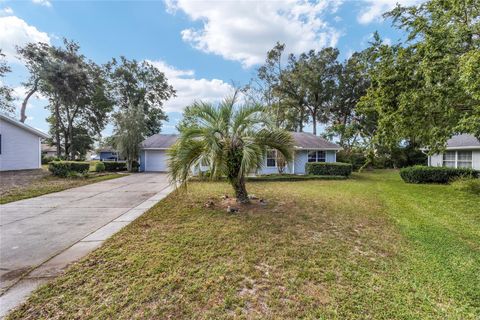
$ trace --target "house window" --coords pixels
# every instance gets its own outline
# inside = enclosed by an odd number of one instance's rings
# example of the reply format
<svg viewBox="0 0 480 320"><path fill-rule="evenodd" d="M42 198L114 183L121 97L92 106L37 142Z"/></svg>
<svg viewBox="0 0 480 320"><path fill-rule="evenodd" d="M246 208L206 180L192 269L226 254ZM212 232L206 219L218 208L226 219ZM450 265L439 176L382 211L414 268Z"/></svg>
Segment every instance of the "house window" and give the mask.
<svg viewBox="0 0 480 320"><path fill-rule="evenodd" d="M457 154L457 167L460 168L472 168L472 151L458 151Z"/></svg>
<svg viewBox="0 0 480 320"><path fill-rule="evenodd" d="M268 149L266 158L267 160L267 167L276 167L276 150L269 150Z"/></svg>
<svg viewBox="0 0 480 320"><path fill-rule="evenodd" d="M448 167L455 168L456 166L456 152L454 151L446 151L443 155L443 165L444 167Z"/></svg>
<svg viewBox="0 0 480 320"><path fill-rule="evenodd" d="M446 151L443 155L443 166L445 167L456 168L472 168L472 151Z"/></svg>
<svg viewBox="0 0 480 320"><path fill-rule="evenodd" d="M308 154L308 162L326 162L326 155L325 151L309 151Z"/></svg>

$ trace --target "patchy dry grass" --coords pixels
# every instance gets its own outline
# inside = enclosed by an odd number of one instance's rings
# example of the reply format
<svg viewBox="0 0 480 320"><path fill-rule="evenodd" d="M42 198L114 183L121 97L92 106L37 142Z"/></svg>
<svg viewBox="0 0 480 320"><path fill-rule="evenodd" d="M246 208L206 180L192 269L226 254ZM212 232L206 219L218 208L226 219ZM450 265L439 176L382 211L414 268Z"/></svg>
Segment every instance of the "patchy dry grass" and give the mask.
<svg viewBox="0 0 480 320"><path fill-rule="evenodd" d="M197 182L190 185L188 194L174 193L105 243L102 247L71 267L67 273L36 291L23 306L10 315L10 319L91 319L95 318L136 319L229 319L233 318L292 319L477 319L480 312L480 216L477 196L455 191L449 186L403 184L396 171L355 175L353 179L339 181L259 182L247 184L251 193L269 200L265 207L244 207L239 214L226 214L220 196L232 192L226 183ZM214 199L213 207L204 207L209 198Z"/></svg>
<svg viewBox="0 0 480 320"><path fill-rule="evenodd" d="M87 177L82 177L62 178L51 175L44 176L33 180L27 185L5 189L0 193L0 204L4 204L16 201L35 197L50 193L57 192L76 187L107 180L118 178L124 176L124 175L113 173L106 173L104 174L92 174Z"/></svg>

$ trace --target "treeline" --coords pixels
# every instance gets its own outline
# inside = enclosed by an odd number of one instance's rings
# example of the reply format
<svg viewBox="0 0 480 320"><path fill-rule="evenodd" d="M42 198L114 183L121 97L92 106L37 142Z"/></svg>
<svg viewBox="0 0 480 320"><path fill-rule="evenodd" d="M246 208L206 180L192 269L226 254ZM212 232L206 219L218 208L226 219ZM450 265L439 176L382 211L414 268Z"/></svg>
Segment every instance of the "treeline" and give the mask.
<svg viewBox="0 0 480 320"><path fill-rule="evenodd" d="M363 51L354 53L344 61L339 61L339 50L334 48L326 48L318 51L314 50L298 55L286 55L286 45L279 43L267 53L266 61L257 71L256 77L243 90L249 99L267 106L279 127L302 132L308 125L312 133L316 134L318 124L325 128L324 136L331 138L336 138L345 151L340 155L357 164L385 166L402 166L424 161L425 157L418 151L421 146L433 151L441 150L447 140L454 134L467 133L480 137L480 0L453 1L432 0L416 6L407 7L399 6L383 15L405 33L404 40L391 45L383 42L379 34L375 33L368 47Z"/></svg>
<svg viewBox="0 0 480 320"><path fill-rule="evenodd" d="M162 123L167 117L162 108L163 102L175 95L175 91L168 83L165 75L152 65L144 61L140 62L122 57L114 59L103 65L98 65L81 54L79 44L64 39L63 46L54 46L43 43L31 43L17 49L18 56L24 63L29 72L29 78L24 84L27 92L20 109L20 121L25 122L28 102L34 94L39 94L48 100L49 116L47 120L50 125L51 144L56 146L57 156L70 160L84 158L87 151L93 148L95 141L100 140L100 133L110 121L114 126L114 135L110 141L126 158L130 165L138 156L138 144L147 136L160 132ZM4 86L0 89L3 96L0 108L6 112L14 112L12 89ZM10 71L5 62L0 66L1 76Z"/></svg>

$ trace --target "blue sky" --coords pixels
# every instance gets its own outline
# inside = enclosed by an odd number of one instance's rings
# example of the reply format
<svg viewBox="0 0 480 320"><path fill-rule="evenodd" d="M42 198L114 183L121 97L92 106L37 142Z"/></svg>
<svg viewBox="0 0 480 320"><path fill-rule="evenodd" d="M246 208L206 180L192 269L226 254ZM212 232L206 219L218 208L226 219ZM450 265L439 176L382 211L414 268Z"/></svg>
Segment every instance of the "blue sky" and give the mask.
<svg viewBox="0 0 480 320"><path fill-rule="evenodd" d="M165 107L170 119L164 126L163 132L174 132L175 123L181 118L182 109L196 99L216 101L232 91L232 83L239 85L246 84L255 73L255 69L264 59L265 53L278 41L286 43L286 52L298 53L331 45L339 48L343 60L353 52L365 48L373 32L378 30L386 42L395 42L402 35L391 26L391 22L381 20L381 13L392 8L398 2L409 5L419 0L374 0L305 2L299 1L239 2L201 1L69 1L35 0L16 1L0 0L0 47L7 55L8 62L13 70L3 81L14 87L19 101L25 93L21 84L28 76L21 62L15 58L14 47L33 41L43 41L58 45L63 37L77 41L80 45L82 53L98 63L105 63L113 57L125 56L130 59L149 60L167 75L169 82L176 88L178 97L166 103ZM43 108L48 102L40 96L33 99L27 110L27 123L44 131L49 130L45 119L49 113ZM111 128L106 128L104 135L111 133Z"/></svg>

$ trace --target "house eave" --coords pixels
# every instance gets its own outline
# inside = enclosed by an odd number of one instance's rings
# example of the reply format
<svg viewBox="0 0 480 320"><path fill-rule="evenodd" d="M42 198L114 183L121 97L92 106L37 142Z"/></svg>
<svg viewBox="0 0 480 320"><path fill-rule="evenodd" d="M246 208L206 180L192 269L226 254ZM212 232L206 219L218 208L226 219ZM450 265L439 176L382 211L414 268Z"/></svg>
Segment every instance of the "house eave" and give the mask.
<svg viewBox="0 0 480 320"><path fill-rule="evenodd" d="M39 137L47 139L51 136L41 131L23 123L17 120L13 119L8 116L4 115L0 113L0 119L2 119L9 123L27 131Z"/></svg>

